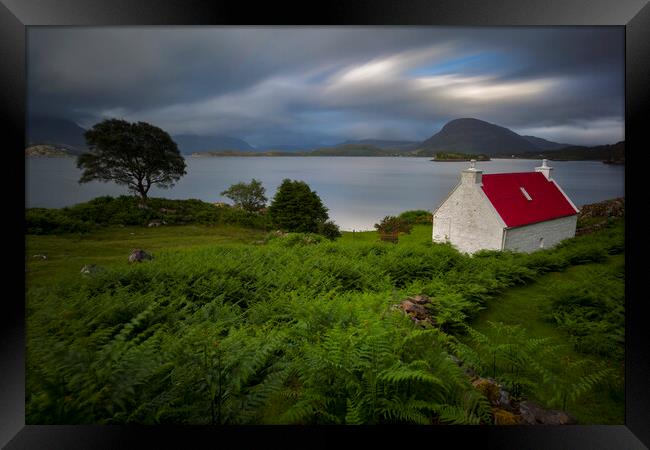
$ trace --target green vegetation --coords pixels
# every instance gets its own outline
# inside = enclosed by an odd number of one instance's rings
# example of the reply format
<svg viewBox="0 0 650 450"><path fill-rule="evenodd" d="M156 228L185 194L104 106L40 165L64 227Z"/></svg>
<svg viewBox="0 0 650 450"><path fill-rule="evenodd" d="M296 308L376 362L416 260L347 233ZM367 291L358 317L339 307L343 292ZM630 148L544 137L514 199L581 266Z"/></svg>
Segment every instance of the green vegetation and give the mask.
<svg viewBox="0 0 650 450"><path fill-rule="evenodd" d="M102 196L85 203L59 209L33 208L26 209L26 233L33 234L83 233L113 225L135 225L146 226L153 222L157 224L178 225L185 224L238 225L252 228L265 229L270 226L268 216L225 205L217 206L197 199L181 200L174 200L159 198L149 198L146 205L141 205L138 199L132 196L122 196L116 197Z"/></svg>
<svg viewBox="0 0 650 450"><path fill-rule="evenodd" d="M524 385L526 395L551 407L567 409L582 423L624 423L624 375L623 371L624 301L623 256L614 244L609 251L617 254L599 259L594 251L591 260L565 269L561 272L551 272L537 279L535 283L510 289L488 304L471 325L470 334L461 340L483 358L467 358L477 367L483 364L485 376L492 376L507 385L514 382ZM599 292L603 295L593 296L609 306L595 313L593 305L571 302L586 292ZM557 295L564 292L574 292L567 303L565 298ZM518 337L508 338L508 332L512 333L514 328ZM496 373L493 367L496 351ZM578 326L564 326L575 322Z"/></svg>
<svg viewBox="0 0 650 450"><path fill-rule="evenodd" d="M473 154L457 152L436 152L434 156L433 161L469 161L472 159L479 161L490 161L490 157L484 154Z"/></svg>
<svg viewBox="0 0 650 450"><path fill-rule="evenodd" d="M575 161L590 160L605 161L611 163L624 164L625 158L625 140L614 144L589 147L583 146L569 146L555 150L548 150L510 154L501 154L496 157L507 158L536 159L547 158L551 160L562 161Z"/></svg>
<svg viewBox="0 0 650 450"><path fill-rule="evenodd" d="M108 119L94 125L84 135L90 152L79 155L77 159L77 167L83 170L79 183L84 183L96 180L128 186L129 190L141 197L142 201L146 202L148 190L154 185L160 188L171 188L186 172L185 160L181 155L176 144L164 130L145 122L130 123L124 120Z"/></svg>
<svg viewBox="0 0 650 450"><path fill-rule="evenodd" d="M424 210L409 210L411 211L406 211L400 214L398 217L410 225L423 224L432 224L432 213L428 211Z"/></svg>
<svg viewBox="0 0 650 450"><path fill-rule="evenodd" d="M508 384L517 394L565 404L571 413L603 383L621 380L607 370L588 379L563 375L547 365L562 364L537 352L552 346L533 327L547 327L567 342L566 317L579 322L595 313L601 323L619 320L609 309L618 300L620 277L601 277L612 286L606 303L596 305L563 297L560 320L539 310L530 330L502 331L500 335L512 335L534 364L520 378L497 353L496 366L480 362L493 348L482 317L518 297L518 318L533 313L520 305L531 296L516 294L517 289L537 289L545 276L572 283L573 270L600 265L622 271L619 261L624 247L622 219L603 229L531 255L488 251L470 257L430 240L430 225L418 225L396 245L379 242L376 232L346 233L334 242L310 233L278 234L223 224L149 228L135 226L102 228L87 234L27 236L27 334L26 423L65 423L322 424L446 423L459 424L494 423L489 403L450 356L477 353L476 366L483 376L510 374ZM429 310L436 326L418 326L393 305L416 293L432 298ZM582 328L566 361L566 373L585 371L585 363L575 363L584 339L607 340L608 327ZM102 217L109 224L115 199L104 199L108 212L87 205L87 216L65 213L67 217ZM129 265L126 257L132 248L143 248L154 255L153 261ZM613 407L610 416L595 408L591 416L597 423L622 423L623 416ZM550 394L545 393L544 373L553 373L558 387ZM593 360L616 361L618 353L605 347ZM472 344L472 336L487 335L487 353ZM104 269L88 275L78 273L83 264L96 264ZM38 254L47 255L47 259L31 258ZM623 397L611 399L622 405Z"/></svg>
<svg viewBox="0 0 650 450"><path fill-rule="evenodd" d="M249 212L258 212L265 207L267 200L265 195L265 190L260 181L253 178L249 184L241 182L232 185L226 190L220 193L220 195L225 196L233 200L236 206L240 207Z"/></svg>
<svg viewBox="0 0 650 450"><path fill-rule="evenodd" d="M400 233L409 234L412 230L413 225L406 220L395 216L385 216L380 222L374 225L378 232L382 240L386 240L397 243L398 237Z"/></svg>
<svg viewBox="0 0 650 450"><path fill-rule="evenodd" d="M329 219L326 208L317 193L311 190L305 182L296 180L284 179L278 188L274 197L268 209L269 216L273 225L280 230L292 232L301 232L314 233L318 232L319 225L325 222Z"/></svg>

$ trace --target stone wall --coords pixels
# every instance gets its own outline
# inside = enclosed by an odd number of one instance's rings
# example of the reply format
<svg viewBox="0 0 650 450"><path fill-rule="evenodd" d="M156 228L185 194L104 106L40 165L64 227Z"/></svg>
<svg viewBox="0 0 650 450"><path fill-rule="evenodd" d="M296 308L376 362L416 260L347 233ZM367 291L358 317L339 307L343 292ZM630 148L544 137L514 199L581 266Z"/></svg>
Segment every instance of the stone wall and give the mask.
<svg viewBox="0 0 650 450"><path fill-rule="evenodd" d="M549 248L555 246L561 241L575 236L577 215L573 215L552 220L510 229L506 229L504 249L522 252L531 252L543 248Z"/></svg>
<svg viewBox="0 0 650 450"><path fill-rule="evenodd" d="M498 214L481 188L480 177L467 174L464 178L461 174L461 181L449 196L433 214L433 233L432 237L434 242L449 242L461 252L472 253L482 249L501 250L504 224Z"/></svg>

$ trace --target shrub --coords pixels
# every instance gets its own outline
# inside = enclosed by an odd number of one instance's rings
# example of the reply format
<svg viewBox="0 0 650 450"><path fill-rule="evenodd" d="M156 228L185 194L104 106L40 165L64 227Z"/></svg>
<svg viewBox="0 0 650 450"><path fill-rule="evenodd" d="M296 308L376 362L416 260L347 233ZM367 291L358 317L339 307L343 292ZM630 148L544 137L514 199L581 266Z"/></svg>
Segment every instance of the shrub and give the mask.
<svg viewBox="0 0 650 450"><path fill-rule="evenodd" d="M409 210L411 211L406 211L400 214L398 217L406 222L411 225L422 224L432 224L432 215L429 211L423 210Z"/></svg>
<svg viewBox="0 0 650 450"><path fill-rule="evenodd" d="M295 232L317 233L319 224L328 220L327 208L323 204L319 196L303 181L296 181L284 179L278 189L268 210L271 221L274 226L284 231Z"/></svg>
<svg viewBox="0 0 650 450"><path fill-rule="evenodd" d="M379 224L375 224L374 226L381 235L386 235L391 234L395 235L399 233L404 233L409 234L412 229L412 225L405 220L395 216L385 216Z"/></svg>
<svg viewBox="0 0 650 450"><path fill-rule="evenodd" d="M55 209L37 208L31 208L26 210L26 214L25 218L26 224L26 234L38 234L81 233L90 232L93 228L93 224L85 221L79 220L66 216L66 214L60 210Z"/></svg>
<svg viewBox="0 0 650 450"><path fill-rule="evenodd" d="M327 222L322 222L318 224L318 228L317 230L318 234L322 235L330 240L334 240L337 238L343 236L338 226L332 221L325 221Z"/></svg>

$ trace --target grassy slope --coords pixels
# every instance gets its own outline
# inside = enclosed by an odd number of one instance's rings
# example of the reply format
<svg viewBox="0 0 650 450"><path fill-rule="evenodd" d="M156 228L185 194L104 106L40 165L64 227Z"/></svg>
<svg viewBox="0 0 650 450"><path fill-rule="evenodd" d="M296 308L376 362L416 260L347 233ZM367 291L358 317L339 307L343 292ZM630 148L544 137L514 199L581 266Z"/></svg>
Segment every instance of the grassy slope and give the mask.
<svg viewBox="0 0 650 450"><path fill-rule="evenodd" d="M568 404L567 409L583 424L624 424L624 367L622 361L617 363L609 358L577 353L568 342L570 337L555 325L544 320L543 310L551 305L553 290L560 286L580 283L593 271L598 268L611 268L623 262L624 254L611 256L604 264L590 264L571 267L563 272L551 273L541 277L533 284L509 289L489 304L488 308L479 315L472 325L477 330L490 338L495 338L494 331L489 327L488 322L500 322L510 325L519 325L525 328L527 338L550 338L553 343L562 345L557 355L558 359L545 361L544 365L555 374L562 370L561 359L566 358L576 362L586 359L613 368L618 375L607 391L600 390L587 395L576 402ZM542 385L539 389L537 400L544 404L552 397L552 386ZM571 377L577 379L581 373L571 373Z"/></svg>

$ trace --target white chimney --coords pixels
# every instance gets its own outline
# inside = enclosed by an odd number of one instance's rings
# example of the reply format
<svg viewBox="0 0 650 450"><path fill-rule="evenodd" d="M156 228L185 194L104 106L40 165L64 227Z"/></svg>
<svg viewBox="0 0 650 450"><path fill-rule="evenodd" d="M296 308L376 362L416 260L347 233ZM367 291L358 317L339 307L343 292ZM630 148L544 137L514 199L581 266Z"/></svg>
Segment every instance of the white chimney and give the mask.
<svg viewBox="0 0 650 450"><path fill-rule="evenodd" d="M465 169L461 173L461 183L465 183L478 184L482 183L482 170L476 169L476 160L472 159L470 162L470 167Z"/></svg>
<svg viewBox="0 0 650 450"><path fill-rule="evenodd" d="M547 159L543 159L541 167L536 167L535 170L537 172L541 172L549 181L551 178L551 172L553 168L548 166L547 163Z"/></svg>

